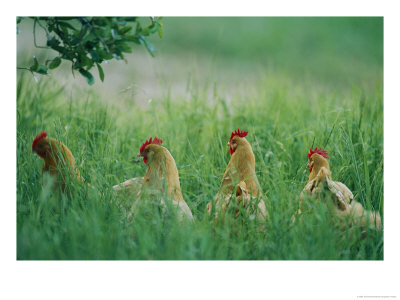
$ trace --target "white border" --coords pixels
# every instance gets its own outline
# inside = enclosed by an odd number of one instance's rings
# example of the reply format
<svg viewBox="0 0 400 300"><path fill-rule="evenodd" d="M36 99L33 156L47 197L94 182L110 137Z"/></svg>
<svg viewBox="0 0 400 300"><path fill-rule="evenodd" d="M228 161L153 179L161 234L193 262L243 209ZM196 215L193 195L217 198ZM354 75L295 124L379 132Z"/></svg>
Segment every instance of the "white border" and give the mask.
<svg viewBox="0 0 400 300"><path fill-rule="evenodd" d="M51 1L19 1L3 4L1 48L1 117L2 139L1 155L3 162L1 170L0 222L1 234L1 299L118 299L125 298L148 299L162 299L166 298L185 299L355 299L361 295L400 296L398 285L399 249L398 234L399 222L399 192L396 188L399 166L397 153L399 148L399 69L399 19L395 4L381 4L376 1L277 1L261 5L256 1L151 1L146 6L132 1L90 2L72 0L62 3ZM209 15L216 16L230 15L237 16L298 16L384 16L385 36L384 102L385 106L385 239L384 243L385 255L383 262L287 262L283 261L229 262L31 262L16 262L16 220L15 216L16 170L15 66L16 49L15 20L16 15L126 15L199 16Z"/></svg>

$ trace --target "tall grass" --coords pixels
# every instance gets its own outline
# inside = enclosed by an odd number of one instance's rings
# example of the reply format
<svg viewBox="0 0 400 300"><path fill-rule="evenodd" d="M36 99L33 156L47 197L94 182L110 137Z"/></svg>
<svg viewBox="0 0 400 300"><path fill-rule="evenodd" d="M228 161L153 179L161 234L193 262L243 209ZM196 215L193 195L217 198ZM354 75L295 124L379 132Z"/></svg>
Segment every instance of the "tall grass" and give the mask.
<svg viewBox="0 0 400 300"><path fill-rule="evenodd" d="M308 179L307 154L310 147L323 147L329 151L333 178L344 183L353 191L355 198L366 207L383 213L383 107L382 82L378 79L372 86L343 89L339 92L331 86L316 85L312 80L288 81L287 77L270 74L260 77L246 96L237 95L229 102L215 90L211 101L204 100L209 91L200 89L192 90L187 97L173 100L166 96L152 101L145 109L126 99L114 99L125 105L105 104L94 91L71 97L51 80L42 80L37 84L26 74L19 74L17 90L17 259L302 259L383 259L383 232L368 231L363 239L358 229L340 230L324 205L314 205L310 214L293 224L291 218L297 208L299 195ZM145 164L133 162L143 141L154 135L161 137L177 163L183 195L195 218L194 223L181 223L172 216L160 215L150 207L133 220L126 217L132 199L119 199L112 191L111 186L133 177L144 176ZM227 219L219 224L212 224L206 212L206 205L217 192L222 175L230 158L226 144L232 131L238 127L249 131L248 139L256 157L256 170L262 190L268 197L266 202L270 217L261 229L257 221ZM81 174L91 186L69 183L73 186L64 193L56 193L43 183L41 176L41 159L30 150L35 134L42 130L66 144L74 154Z"/></svg>

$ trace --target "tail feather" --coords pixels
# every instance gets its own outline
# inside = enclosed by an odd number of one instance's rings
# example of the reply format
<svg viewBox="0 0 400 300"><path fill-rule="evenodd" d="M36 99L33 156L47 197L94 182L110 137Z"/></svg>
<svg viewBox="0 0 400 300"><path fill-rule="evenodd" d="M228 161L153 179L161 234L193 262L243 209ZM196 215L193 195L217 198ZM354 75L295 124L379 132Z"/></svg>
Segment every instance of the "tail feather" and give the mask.
<svg viewBox="0 0 400 300"><path fill-rule="evenodd" d="M125 189L130 190L136 190L136 188L139 192L141 188L143 183L143 177L137 177L124 181L123 183L116 185L112 186L115 191L120 191Z"/></svg>
<svg viewBox="0 0 400 300"><path fill-rule="evenodd" d="M268 214L265 205L264 201L260 198L252 196L248 189L245 181L241 181L240 183L235 186L235 194L233 197L231 193L224 193L220 190L214 198L215 207L213 208L212 202L207 203L207 208L208 214L211 214L214 208L216 215L216 219L218 219L218 216L225 213L228 209L233 208L233 212L236 219L240 214L243 209L248 213L253 214L253 210L259 220L264 220Z"/></svg>
<svg viewBox="0 0 400 300"><path fill-rule="evenodd" d="M372 211L366 210L360 203L356 201L352 201L350 205L349 209L344 212L340 214L345 215L351 217L354 223L362 227L363 228L368 228L366 227L373 228L379 230L381 229L382 224L380 214L374 211Z"/></svg>

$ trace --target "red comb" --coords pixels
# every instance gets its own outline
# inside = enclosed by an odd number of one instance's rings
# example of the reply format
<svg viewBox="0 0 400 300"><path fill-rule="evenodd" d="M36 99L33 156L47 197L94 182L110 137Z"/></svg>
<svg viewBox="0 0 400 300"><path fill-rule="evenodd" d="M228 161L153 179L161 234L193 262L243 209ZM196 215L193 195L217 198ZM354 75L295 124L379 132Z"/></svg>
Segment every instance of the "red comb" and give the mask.
<svg viewBox="0 0 400 300"><path fill-rule="evenodd" d="M313 154L316 153L324 157L325 158L329 158L328 153L326 150L322 150L322 148L319 148L318 150L317 146L313 151L310 147L310 151L308 155L309 160Z"/></svg>
<svg viewBox="0 0 400 300"><path fill-rule="evenodd" d="M32 144L32 148L36 147L35 146L38 142L40 140L47 137L47 133L44 131L43 131L38 134L37 135L34 140Z"/></svg>
<svg viewBox="0 0 400 300"><path fill-rule="evenodd" d="M153 141L152 136L150 139L145 141L140 148L140 153L144 150L147 145L154 144L161 145L163 141L160 139L156 137L155 137Z"/></svg>
<svg viewBox="0 0 400 300"><path fill-rule="evenodd" d="M239 137L243 137L247 136L248 132L249 131L240 131L239 127L237 130L231 133L230 142L234 136L238 135Z"/></svg>

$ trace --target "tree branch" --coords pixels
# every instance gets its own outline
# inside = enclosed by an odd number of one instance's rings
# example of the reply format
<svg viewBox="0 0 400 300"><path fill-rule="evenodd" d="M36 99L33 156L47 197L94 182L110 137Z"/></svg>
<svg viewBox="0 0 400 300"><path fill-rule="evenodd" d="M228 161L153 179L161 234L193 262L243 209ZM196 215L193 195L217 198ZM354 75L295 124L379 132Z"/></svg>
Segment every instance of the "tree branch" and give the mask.
<svg viewBox="0 0 400 300"><path fill-rule="evenodd" d="M105 42L103 38L96 33L92 25L89 20L88 21L85 17L81 17L83 18L80 18L85 24L88 28L89 27L91 33L92 33L100 40L103 45L103 46L108 53L109 51L109 49L106 42Z"/></svg>
<svg viewBox="0 0 400 300"><path fill-rule="evenodd" d="M38 46L36 42L36 22L38 23L40 27L42 27L45 31L47 37L47 39L49 35L46 29L41 25L39 21L35 18L34 21L33 32L34 40L34 44L36 48L49 49L49 47L42 46Z"/></svg>

